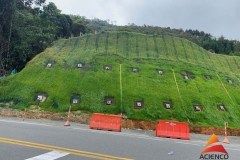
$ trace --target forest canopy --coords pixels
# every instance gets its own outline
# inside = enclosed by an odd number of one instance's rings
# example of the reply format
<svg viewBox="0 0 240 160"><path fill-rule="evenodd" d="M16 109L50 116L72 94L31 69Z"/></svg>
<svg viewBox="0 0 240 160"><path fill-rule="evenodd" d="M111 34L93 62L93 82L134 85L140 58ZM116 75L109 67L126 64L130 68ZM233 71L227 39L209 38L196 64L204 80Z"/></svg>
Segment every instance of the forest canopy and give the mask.
<svg viewBox="0 0 240 160"><path fill-rule="evenodd" d="M121 31L136 32L146 34L154 34L158 35L165 34L187 39L199 45L207 50L217 54L222 54L240 56L240 42L236 40L229 40L222 36L217 38L208 33L202 31L187 29L189 30L166 28L146 25L138 26L133 23L130 23L125 26L117 26L115 21L105 20L101 20L97 18L91 19L87 19L86 17L77 15L70 15L62 14L55 4L51 2L46 5L46 0L0 0L0 73L0 77L9 74L11 70L16 69L19 71L25 67L26 63L32 59L36 55L52 45L52 42L60 38L67 38L80 36L80 34L91 33L95 33L107 31Z"/></svg>

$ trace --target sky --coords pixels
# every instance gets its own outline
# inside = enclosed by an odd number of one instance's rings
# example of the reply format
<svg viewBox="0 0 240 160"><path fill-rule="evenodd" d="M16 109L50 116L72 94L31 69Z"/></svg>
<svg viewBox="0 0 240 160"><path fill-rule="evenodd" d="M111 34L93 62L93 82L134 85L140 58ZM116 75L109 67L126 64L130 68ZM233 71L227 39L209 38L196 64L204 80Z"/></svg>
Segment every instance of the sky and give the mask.
<svg viewBox="0 0 240 160"><path fill-rule="evenodd" d="M47 3L52 2L65 14L70 14L84 16L89 19L97 18L104 20L116 21L116 25L128 25L128 23L133 23L140 26L147 25L180 29L181 27L183 30L190 29L203 31L212 35L217 38L223 35L225 38L233 40L240 40L240 0L47 0Z"/></svg>

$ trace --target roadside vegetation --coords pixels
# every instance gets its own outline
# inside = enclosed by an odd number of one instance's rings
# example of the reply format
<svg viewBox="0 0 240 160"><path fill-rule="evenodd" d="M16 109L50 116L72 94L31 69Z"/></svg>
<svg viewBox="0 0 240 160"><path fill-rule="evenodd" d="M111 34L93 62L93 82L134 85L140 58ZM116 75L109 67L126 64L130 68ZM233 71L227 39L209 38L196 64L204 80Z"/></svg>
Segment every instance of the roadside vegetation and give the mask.
<svg viewBox="0 0 240 160"><path fill-rule="evenodd" d="M0 86L0 100L2 103L13 102L12 108L23 109L32 105L38 105L44 110L59 112L66 112L71 104L73 111L79 110L115 114L125 114L129 119L147 120L170 119L189 122L191 124L201 125L222 126L224 121L228 122L230 127L240 127L240 73L240 57L234 56L221 55L209 52L196 44L184 39L167 35L148 35L131 32L105 32L95 34L86 34L82 36L68 39L60 39L55 41L53 45L34 57L21 72L8 77L1 81ZM37 102L35 98L38 93L44 93L48 95L45 102ZM78 95L80 98L80 104L72 104L71 99L72 95ZM144 107L140 109L134 109L134 101L143 101ZM114 98L114 105L109 106L104 103L105 98ZM172 104L172 109L166 109L163 105L164 101ZM193 105L202 106L202 111L195 112ZM218 110L217 105L224 105L225 111ZM111 70L105 70L103 66L110 66ZM84 66L81 68L75 67L80 63ZM158 75L158 70L164 71L162 75ZM137 72L132 71L133 68L138 68ZM46 67L50 62L53 67ZM188 79L183 78L188 75Z"/></svg>

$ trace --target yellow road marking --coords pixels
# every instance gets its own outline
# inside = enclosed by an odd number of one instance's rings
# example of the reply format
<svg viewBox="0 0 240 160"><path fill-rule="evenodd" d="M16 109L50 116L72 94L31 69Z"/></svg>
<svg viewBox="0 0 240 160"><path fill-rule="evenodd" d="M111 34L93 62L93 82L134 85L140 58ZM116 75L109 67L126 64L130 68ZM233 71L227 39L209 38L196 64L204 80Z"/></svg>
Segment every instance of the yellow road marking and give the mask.
<svg viewBox="0 0 240 160"><path fill-rule="evenodd" d="M108 160L131 160L133 159L117 157L104 154L97 153L84 151L80 150L76 150L72 149L59 147L36 143L24 141L11 139L5 138L1 138L0 136L0 142L11 144L24 146L27 147L42 149L47 150L54 150L62 152L66 152L67 153L76 155L81 156L93 158L97 159Z"/></svg>

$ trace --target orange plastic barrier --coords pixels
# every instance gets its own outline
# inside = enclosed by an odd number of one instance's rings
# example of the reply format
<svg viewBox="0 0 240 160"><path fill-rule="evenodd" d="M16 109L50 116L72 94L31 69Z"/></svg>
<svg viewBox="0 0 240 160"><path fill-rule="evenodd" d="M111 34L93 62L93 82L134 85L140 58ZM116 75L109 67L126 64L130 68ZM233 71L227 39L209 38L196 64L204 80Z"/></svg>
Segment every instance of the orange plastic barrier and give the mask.
<svg viewBox="0 0 240 160"><path fill-rule="evenodd" d="M163 137L174 138L188 140L190 139L190 135L189 132L190 130L188 126L188 123L182 122L172 122L168 121L160 120L158 125L156 127L156 136L159 137Z"/></svg>
<svg viewBox="0 0 240 160"><path fill-rule="evenodd" d="M103 130L114 131L121 132L121 116L115 115L107 115L98 113L94 113L91 118L90 125L90 129L98 129Z"/></svg>

